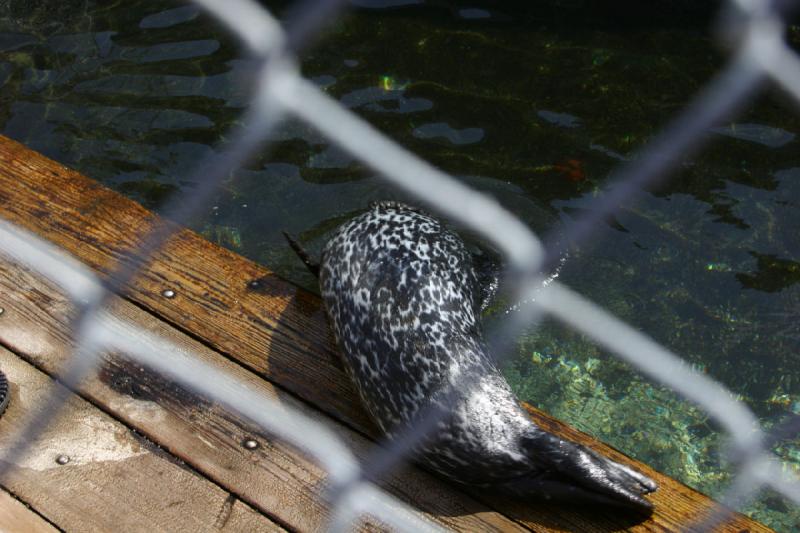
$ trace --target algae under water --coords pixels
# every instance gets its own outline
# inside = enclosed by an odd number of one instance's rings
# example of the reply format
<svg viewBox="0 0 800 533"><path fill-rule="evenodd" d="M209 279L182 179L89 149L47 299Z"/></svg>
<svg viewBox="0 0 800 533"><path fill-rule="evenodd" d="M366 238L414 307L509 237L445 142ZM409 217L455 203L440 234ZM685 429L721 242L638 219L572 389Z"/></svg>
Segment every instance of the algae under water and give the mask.
<svg viewBox="0 0 800 533"><path fill-rule="evenodd" d="M725 62L704 24L598 23L577 8L582 2L544 2L538 8L505 3L506 13L480 3L419 1L392 9L358 9L341 18L303 55L303 73L348 107L425 159L495 197L539 232L559 232L599 196L616 168L660 130ZM651 336L733 390L769 428L800 409L800 230L800 164L797 148L800 117L779 94L766 91L731 121L709 131L710 144L674 171L665 185L620 208L606 226L598 228L594 244L570 253L560 279ZM5 3L0 18L0 122L2 132L157 210L168 196L193 188L184 178L239 119L248 97L246 80L250 67L228 35L191 6L164 1L86 2ZM718 495L731 477L720 452L721 437L702 413L672 393L648 381L580 335L548 322L523 336L505 370L520 397L710 495ZM314 284L282 240L281 229L299 235L306 245L317 250L336 226L375 200L397 196L378 178L302 123L289 122L272 134L272 146L224 184L212 208L193 224L208 238L264 264L286 278L315 290ZM790 531L800 520L800 510L775 495L764 494L744 511L776 529ZM777 442L775 450L789 470L800 472L800 439Z"/></svg>

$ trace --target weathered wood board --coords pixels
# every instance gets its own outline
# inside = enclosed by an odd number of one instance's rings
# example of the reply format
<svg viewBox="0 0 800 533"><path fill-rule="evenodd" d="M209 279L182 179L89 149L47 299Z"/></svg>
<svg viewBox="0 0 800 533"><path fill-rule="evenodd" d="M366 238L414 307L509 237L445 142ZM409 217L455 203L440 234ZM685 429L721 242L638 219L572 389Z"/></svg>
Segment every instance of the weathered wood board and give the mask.
<svg viewBox="0 0 800 533"><path fill-rule="evenodd" d="M253 531L272 532L283 531L277 525L207 479L180 465L172 458L87 402L71 395L59 415L40 438L28 445L27 453L12 465L2 484L58 527L70 531L233 531ZM0 347L0 366L11 384L11 403L0 421L0 457L4 457L31 414L38 412L48 391L57 386L51 379L6 349ZM56 459L62 456L68 459L61 465Z"/></svg>
<svg viewBox="0 0 800 533"><path fill-rule="evenodd" d="M306 531L322 530L328 521L329 513L321 498L325 485L325 473L293 448L271 439L200 397L120 357L108 357L97 375L87 380L81 390L85 397L128 425L136 429L231 492L291 528ZM4 312L0 321L0 341L46 373L56 373L68 359L70 347L69 332L70 302L57 289L22 267L0 260L0 291ZM366 458L371 444L366 438L311 407L125 300L116 297L110 309L114 316L146 332L156 334L178 345L198 358L235 377L245 385L316 420L342 439L358 458ZM524 529L511 520L489 509L431 476L415 469L405 469L387 479L387 490L420 510L432 520L447 528L463 531ZM252 438L260 445L256 450L246 449L241 443Z"/></svg>
<svg viewBox="0 0 800 533"><path fill-rule="evenodd" d="M7 492L4 490L0 490L0 530L4 533L57 533L57 529Z"/></svg>
<svg viewBox="0 0 800 533"><path fill-rule="evenodd" d="M281 280L266 269L210 243L188 230L177 233L133 283L127 297L159 319L169 322L235 362L288 391L361 434L375 438L375 430L363 412L350 385L338 364L319 299ZM128 256L140 236L151 227L156 218L140 206L78 174L10 140L0 138L0 216L53 241L105 276L117 261ZM577 510L573 507L516 503L475 492L474 496L512 519L536 531L601 531L627 528L633 531L682 531L690 520L715 504L711 500L681 484L623 456L586 435L575 431L530 407L531 415L542 425L631 464L655 478L662 488L651 497L657 509L650 518L627 516L618 510L598 509ZM769 530L739 514L720 531L765 531ZM176 297L170 299L160 296L164 288L176 290ZM107 410L111 399L93 398ZM161 410L171 401L154 399ZM197 467L220 483L210 470ZM134 428L142 423L126 418Z"/></svg>

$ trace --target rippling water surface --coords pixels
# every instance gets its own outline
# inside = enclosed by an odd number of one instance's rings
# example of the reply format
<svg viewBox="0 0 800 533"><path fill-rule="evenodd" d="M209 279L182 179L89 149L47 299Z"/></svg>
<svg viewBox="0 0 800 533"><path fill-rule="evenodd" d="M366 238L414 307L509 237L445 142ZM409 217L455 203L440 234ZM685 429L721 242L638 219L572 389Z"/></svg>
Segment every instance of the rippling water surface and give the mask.
<svg viewBox="0 0 800 533"><path fill-rule="evenodd" d="M628 160L724 63L702 22L615 25L553 2L542 8L526 8L509 1L503 13L482 3L362 1L304 56L303 72L327 92L411 150L498 199L538 231L558 233L592 205L619 164ZM684 161L666 186L624 207L598 231L594 245L575 251L565 263L561 279L644 331L735 391L768 427L800 409L800 284L798 118L778 93L766 93L735 119L709 131L711 142L700 155ZM2 132L157 210L169 195L191 190L190 170L235 125L248 98L249 63L223 31L190 6L161 1L91 2L41 2L32 8L14 0L6 4L0 19L0 125ZM549 324L524 336L506 371L521 397L703 491L716 495L728 478L720 458L718 433L702 414L672 394L643 379L579 335ZM283 243L281 229L297 234L312 250L318 250L331 230L375 200L395 196L381 181L304 124L288 123L273 134L273 146L225 183L212 208L193 223L208 238L264 264L297 283L313 288L313 282ZM791 530L800 519L797 507L767 493L747 511L779 530ZM788 470L799 471L800 443L797 439L776 444Z"/></svg>

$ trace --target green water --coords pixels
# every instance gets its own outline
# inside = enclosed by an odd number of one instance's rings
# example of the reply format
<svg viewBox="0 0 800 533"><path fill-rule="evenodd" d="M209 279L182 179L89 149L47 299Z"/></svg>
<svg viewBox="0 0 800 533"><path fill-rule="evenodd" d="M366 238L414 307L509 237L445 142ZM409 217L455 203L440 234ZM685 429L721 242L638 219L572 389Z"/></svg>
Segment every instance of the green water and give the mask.
<svg viewBox="0 0 800 533"><path fill-rule="evenodd" d="M598 20L576 9L577 2L552 2L539 10L509 3L506 15L462 3L429 2L397 10L359 10L339 20L303 58L303 72L325 90L410 150L495 197L539 232L559 233L592 204L615 168L651 138L723 64L724 57L709 39L704 22L614 26L613 17ZM692 365L733 389L768 428L800 409L800 330L800 270L798 117L780 94L767 91L731 123L720 124L701 154L683 162L667 185L622 208L589 245L570 254L560 279L686 358ZM0 8L0 125L2 132L158 210L169 194L192 190L190 170L236 122L248 97L246 80L250 65L223 31L187 6L161 1L27 3L12 1ZM716 429L699 410L640 376L581 336L549 322L522 337L506 371L519 396L661 470L715 496L729 479ZM313 281L282 241L281 229L297 234L312 250L318 250L335 227L374 200L397 196L377 178L303 124L288 123L273 134L272 148L224 183L211 208L193 223L206 237L264 264L290 280L313 289ZM744 511L779 530L791 531L800 520L800 510L777 495L765 494ZM800 439L775 446L788 471L800 472Z"/></svg>

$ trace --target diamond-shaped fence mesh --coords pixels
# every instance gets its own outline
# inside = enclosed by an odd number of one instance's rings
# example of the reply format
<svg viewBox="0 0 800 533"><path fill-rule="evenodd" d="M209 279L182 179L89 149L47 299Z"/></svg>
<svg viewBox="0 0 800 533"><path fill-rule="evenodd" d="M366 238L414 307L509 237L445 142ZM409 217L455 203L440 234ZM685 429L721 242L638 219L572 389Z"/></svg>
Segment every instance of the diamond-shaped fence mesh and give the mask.
<svg viewBox="0 0 800 533"><path fill-rule="evenodd" d="M518 301L525 302L494 337L508 341L542 315L551 316L594 339L654 381L661 382L700 407L726 431L730 444L728 451L735 467L734 480L721 501L734 509L765 488L771 488L800 506L800 481L784 471L769 450L772 440L798 430L798 418L793 419L766 436L752 412L722 385L689 367L681 358L556 280L543 286L541 274L561 251L555 245L542 242L526 225L491 198L472 189L400 147L300 75L295 59L297 52L341 6L336 0L299 3L284 27L266 10L252 0L195 0L237 36L248 53L259 60L252 101L242 122L220 154L202 164L192 182L200 184L167 213L169 219L183 223L205 205L221 181L263 146L270 130L285 117L300 118L395 185L442 215L480 234L505 255L508 278ZM135 260L122 264L106 286L79 263L39 239L0 220L0 253L37 271L64 288L79 310L72 326L77 343L70 363L61 378L72 389L98 364L100 352L117 351L222 404L303 451L326 470L330 486L331 530L346 530L361 514L368 514L399 530L419 531L437 528L373 484L374 479L404 456L442 414L435 411L387 448L381 448L361 467L343 442L304 415L246 388L167 341L141 331L104 312L104 304L114 291L120 291L168 237L175 226L161 226L146 238ZM729 63L659 135L617 173L617 179L590 211L569 228L564 242L574 246L589 239L598 222L658 180L668 178L671 168L689 153L700 150L707 130L732 114L765 83L778 86L800 103L800 59L783 42L786 6L781 2L734 0L728 3L722 16L721 37L731 49ZM64 399L63 393L54 393L43 410L31 420L18 444L4 457L6 466L52 421ZM721 515L695 517L708 527L725 517Z"/></svg>

